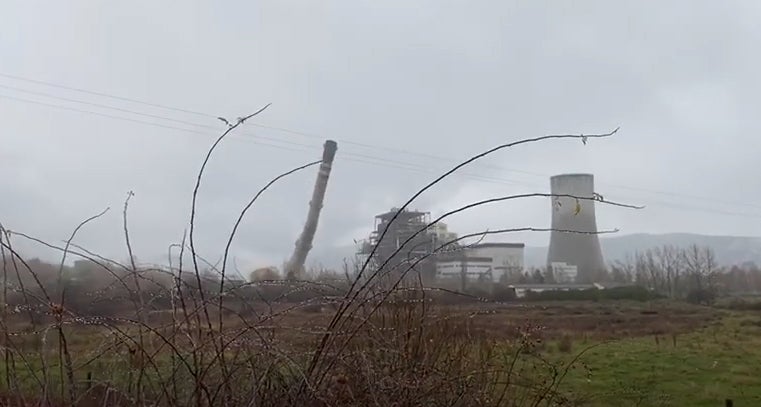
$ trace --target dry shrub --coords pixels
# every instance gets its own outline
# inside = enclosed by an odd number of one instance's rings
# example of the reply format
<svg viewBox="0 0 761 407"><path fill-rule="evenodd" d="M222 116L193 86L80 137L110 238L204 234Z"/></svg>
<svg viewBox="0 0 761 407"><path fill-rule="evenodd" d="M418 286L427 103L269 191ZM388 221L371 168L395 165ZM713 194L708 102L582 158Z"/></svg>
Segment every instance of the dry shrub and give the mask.
<svg viewBox="0 0 761 407"><path fill-rule="evenodd" d="M232 289L223 281L225 260L220 269L197 255L193 238L196 200L206 164L221 140L253 114L229 125L210 148L197 175L191 208L188 254L193 264L162 269L137 268L129 239L127 213L130 192L123 209L124 235L129 256L128 264L108 260L82 249L70 254L89 261L68 267L34 261L27 263L11 248L10 233L0 228L3 274L11 295L3 298L10 307L24 307L14 314L30 316L23 352L14 345L19 332L5 331L4 390L30 396L24 404L79 406L101 405L172 406L355 406L359 405L402 406L555 406L567 400L558 392L564 369L546 362L540 355L545 346L541 326L523 326L512 340L494 341L478 323L479 314L435 306L423 289L396 288L407 272L396 270L391 277L382 265L351 282L324 274L319 281L284 280L270 268L255 271L251 284L240 284ZM553 135L507 143L469 158L416 193L401 209L406 208L415 198L459 168L483 156L521 144L552 139L587 139L613 136L614 132L595 135ZM470 292L437 296L438 303L470 303L488 301L489 292L473 286ZM343 301L329 320L315 310L337 298ZM284 176L312 165L317 161L277 176L259 192ZM89 341L76 339L85 325L88 329ZM103 383L83 390L81 380L86 375L88 384ZM78 229L106 212L84 221L74 230L69 243ZM67 255L71 247L61 248L38 241ZM184 253L188 241L172 246ZM495 293L503 300L511 300L509 292ZM461 236L457 239L484 237L479 233ZM7 327L8 313L2 312L2 326ZM239 215L240 221L259 193ZM234 231L222 258L226 259ZM477 206L473 203L449 214ZM625 205L599 200L600 204ZM150 315L156 309L169 312Z"/></svg>
<svg viewBox="0 0 761 407"><path fill-rule="evenodd" d="M305 305L305 306L301 308L303 312L308 313L321 313L323 310L323 305L318 303L314 304Z"/></svg>
<svg viewBox="0 0 761 407"><path fill-rule="evenodd" d="M740 326L746 327L750 326L761 327L761 320L751 319L744 319L740 321Z"/></svg>
<svg viewBox="0 0 761 407"><path fill-rule="evenodd" d="M567 334L563 334L558 342L558 350L561 352L565 353L569 353L572 351L573 347L573 340L571 336Z"/></svg>
<svg viewBox="0 0 761 407"><path fill-rule="evenodd" d="M532 377L516 378L517 372L509 372L516 347L520 348L518 355L527 355L542 345L530 334L526 334L525 341L509 343L493 341L472 327L471 316L452 314L450 308L430 307L424 311L418 303L382 309L372 319L373 323L359 333L349 344L346 352L332 354L327 358L336 364L328 373L330 383L317 397L331 400L332 405L509 405L517 399L537 400L551 390L542 387L529 389L517 384L529 382L537 385L541 382ZM505 382L505 376L512 376L513 383ZM503 392L508 395L498 400ZM336 400L336 394L343 395Z"/></svg>

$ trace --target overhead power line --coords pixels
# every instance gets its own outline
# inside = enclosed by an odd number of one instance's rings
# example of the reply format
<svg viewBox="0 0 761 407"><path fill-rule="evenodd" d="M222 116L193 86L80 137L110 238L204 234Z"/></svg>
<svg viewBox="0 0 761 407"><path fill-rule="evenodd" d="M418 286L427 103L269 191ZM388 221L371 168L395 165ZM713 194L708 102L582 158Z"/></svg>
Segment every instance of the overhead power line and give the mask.
<svg viewBox="0 0 761 407"><path fill-rule="evenodd" d="M2 88L33 95L40 96L84 105L112 110L144 117L168 121L193 127L196 127L216 131L220 129L219 125L215 126L186 121L153 114L96 103L75 99L57 96L42 92L38 92L0 84L0 88ZM147 122L133 120L125 118L121 116L116 116L78 109L71 108L66 106L45 103L4 95L2 97L19 101L38 104L50 107L98 115L106 117L124 120L128 120L139 123L148 124ZM296 145L303 145L305 144L295 143L289 140L277 139L259 135L252 136L252 137ZM176 127L167 127L176 129Z"/></svg>
<svg viewBox="0 0 761 407"><path fill-rule="evenodd" d="M41 106L125 121L162 128L176 130L206 136L214 136L218 134L210 131L203 131L168 125L92 111L26 99L0 94L0 98L13 101L27 103ZM341 154L348 161L394 168L421 173L439 173L436 169L417 164L349 152ZM270 147L292 151L300 151L320 149L322 147L269 138L264 139L276 140L296 146L303 147L299 149L275 144L261 142L255 139L263 136L251 136L247 137L235 135L231 135L232 139ZM647 203L676 209L691 210L733 216L761 218L759 214L740 213L657 201L651 201ZM525 183L505 179L497 177L491 177L478 174L460 173L454 173L457 177L474 179L479 181L507 185L539 186L537 184ZM203 125L197 125L203 127L211 127Z"/></svg>
<svg viewBox="0 0 761 407"><path fill-rule="evenodd" d="M216 116L201 112L158 104L111 94L74 87L67 86L50 82L36 80L8 74L0 73L0 77L3 77L20 81L58 88L87 94L119 100L139 104L141 104L158 108L199 116L215 118Z"/></svg>
<svg viewBox="0 0 761 407"><path fill-rule="evenodd" d="M87 114L162 128L175 130L207 136L213 136L217 134L209 131L202 131L150 122L141 120L91 111L36 101L0 94L0 98L20 102L27 103L85 114ZM347 161L398 169L420 173L429 173L438 174L437 169L421 165L348 152L341 155ZM732 216L751 218L761 218L761 215L735 212L677 204L669 202L655 201L649 200L648 204L675 209L697 211ZM454 176L485 182L503 185L521 185L535 187L540 185L529 183L523 183L500 178L468 173L455 173ZM233 140L246 141L259 145L292 151L318 150L319 146L288 142L293 145L303 147L300 149L262 142L250 137L231 135Z"/></svg>
<svg viewBox="0 0 761 407"><path fill-rule="evenodd" d="M165 105L117 95L75 87L8 74L0 73L0 77L41 85L102 97L178 112L217 120L218 115ZM343 144L379 150L383 150L396 153L436 160L453 162L457 160L426 153L419 152L398 148L358 142L336 138L337 141ZM251 121L247 121L244 125L251 126L280 131L286 133L310 138L323 139L325 138L321 135L281 127L265 125ZM487 167L500 170L525 174L529 175L545 177L545 175L516 169L511 169L486 163L478 163L477 166ZM88 103L86 102L76 101L79 103Z"/></svg>
<svg viewBox="0 0 761 407"><path fill-rule="evenodd" d="M151 122L120 116L48 103L1 94L0 98L18 102L33 104L41 106L97 116L168 129L177 130L200 135L213 136L218 134L210 131L201 131L180 127ZM423 173L436 173L435 169L410 163L385 159L361 154L346 152L343 156L354 162L379 165ZM261 142L255 139L269 140L288 144L312 150L321 150L321 146L293 142L289 140L285 140L246 133L239 133L242 135L230 135L231 139L241 141L248 141L254 144L267 146L292 151L305 151L301 149L296 149L274 144ZM517 182L494 177L465 173L458 173L456 177L467 178L506 185L517 185ZM216 127L181 121L179 122L187 125L210 129L218 129ZM163 116L147 115L147 117L162 119ZM89 105L103 107L108 106L83 102ZM138 113L123 109L118 109L123 112ZM82 102L75 100L71 100L75 102Z"/></svg>
<svg viewBox="0 0 761 407"><path fill-rule="evenodd" d="M181 108L75 87L8 74L0 73L0 77L41 85L148 106L211 119L217 120L217 115ZM14 91L46 97L68 102L82 104L176 123L216 131L218 127L191 122L184 120L107 105L59 96L1 84L0 87ZM656 194L733 206L740 206L761 209L761 205L744 202L734 202L718 200L714 197L691 195L668 191L663 191L599 182L598 184L619 189ZM382 150L440 161L455 163L460 161L454 159L426 153L385 146L350 141L336 138L339 143L378 150ZM74 111L165 128L205 134L197 131L100 113L1 95L4 98L56 108ZM252 125L261 128L317 139L325 138L319 135L286 128L247 122L244 125ZM523 174L537 177L548 178L550 174L545 174L509 168L487 163L475 163L479 167ZM504 183L508 185L538 185L497 177L488 177L483 175L465 174L471 178ZM353 153L351 153L360 158L384 161L389 164L395 163L404 166L413 166L427 172L425 167L418 164ZM319 146L307 145L277 138L270 138L257 135L252 137L298 146L319 149ZM275 147L280 147L259 142L259 144Z"/></svg>
<svg viewBox="0 0 761 407"><path fill-rule="evenodd" d="M74 108L72 107L58 105L6 95L0 93L0 98L13 101L27 103L58 109L87 114L108 118L168 129L177 130L185 132L208 136L217 134L207 131L201 131L185 128L140 120L98 112ZM249 137L232 136L238 140L247 140L252 143L262 145L294 151L299 151L294 149L283 146L262 142ZM288 144L298 144L290 142Z"/></svg>
<svg viewBox="0 0 761 407"><path fill-rule="evenodd" d="M218 129L220 127L213 127L208 125L191 122L148 113L107 105L76 99L64 97L43 92L39 92L11 86L0 84L0 88L6 89L22 93L50 98L58 100L80 104L95 107L103 108L146 117L174 122L187 125L214 129Z"/></svg>
<svg viewBox="0 0 761 407"><path fill-rule="evenodd" d="M8 74L0 73L0 77L41 85L102 97L183 113L216 120L218 115L164 105L116 95L48 82ZM390 147L339 139L336 139L339 143L374 149L379 149L392 152L438 160L451 160L446 158L434 155ZM125 109L65 98L3 85L1 87L26 93L35 94L67 101L118 110L151 117L158 117L154 115L141 113ZM323 139L323 136L281 127L265 125L248 120L244 125L279 131L286 133L310 138ZM505 168L493 166L489 164L478 164L503 170ZM188 124L184 121L168 118L163 119ZM513 172L531 174L517 170L508 170Z"/></svg>

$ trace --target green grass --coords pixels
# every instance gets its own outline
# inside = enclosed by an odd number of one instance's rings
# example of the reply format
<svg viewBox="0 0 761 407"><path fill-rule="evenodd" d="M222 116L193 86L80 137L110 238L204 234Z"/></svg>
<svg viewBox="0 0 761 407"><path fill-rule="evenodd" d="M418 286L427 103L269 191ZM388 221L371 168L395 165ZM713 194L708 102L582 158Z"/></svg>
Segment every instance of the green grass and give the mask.
<svg viewBox="0 0 761 407"><path fill-rule="evenodd" d="M583 406L723 406L725 399L732 399L736 406L761 406L761 326L761 313L727 313L721 322L692 333L678 335L675 347L672 335L653 336L619 340L601 345L591 349L582 356L580 365L569 372L561 388L570 391L583 400ZM572 355L590 345L579 342L574 344ZM561 358L571 358L569 354Z"/></svg>
<svg viewBox="0 0 761 407"><path fill-rule="evenodd" d="M648 304L646 310L659 309L659 314L642 317L643 304L614 303L600 309L597 304L583 312L600 320L591 326L585 319L574 318L580 310L560 308L549 310L562 315L544 315L545 321L556 325L539 336L548 339L537 344L541 359L526 353L516 366L510 401L520 405L521 395L531 393L523 387L543 383L553 375L543 360L562 366L587 349L561 383L556 401L568 397L578 406L724 406L724 399L733 399L736 406L761 406L761 311L716 311L708 308L682 307L671 304ZM92 327L74 327L66 329L75 369L75 379L83 390L88 372L97 381L108 382L119 389L128 389L135 380L135 370L131 368L126 348L110 349L115 339ZM20 389L26 394L40 394L40 385L32 379L30 369L42 377L40 356L36 349L39 338L23 336L14 339L18 350L28 357L30 368L17 361L16 372ZM169 383L172 367L169 350L165 349L154 358L160 372L156 374L151 366L146 368L144 384L151 394L159 394L158 382ZM52 395L64 399L66 388L60 386L61 375L55 335L50 333L47 357ZM505 352L507 363L494 365L503 370L509 365L517 342L499 339L495 348L473 342L473 359L468 366L480 366L481 352ZM242 389L248 388L250 375L243 373L249 367L248 353L235 356L231 353L228 365L242 367L230 386ZM176 378L178 395L191 395L195 384L187 370L181 369ZM627 326L617 329L608 313L626 313ZM5 363L0 359L0 394L9 392L5 380ZM386 362L373 358L375 379L383 374ZM289 387L291 374L284 371L272 377ZM214 382L219 374L216 365L204 379ZM491 338L505 328L499 328L480 337ZM659 336L636 336L647 332L660 332ZM625 337L602 343L601 337ZM454 325L441 328L448 331L459 329ZM262 359L260 366L268 366L269 359ZM440 343L452 344L447 336Z"/></svg>

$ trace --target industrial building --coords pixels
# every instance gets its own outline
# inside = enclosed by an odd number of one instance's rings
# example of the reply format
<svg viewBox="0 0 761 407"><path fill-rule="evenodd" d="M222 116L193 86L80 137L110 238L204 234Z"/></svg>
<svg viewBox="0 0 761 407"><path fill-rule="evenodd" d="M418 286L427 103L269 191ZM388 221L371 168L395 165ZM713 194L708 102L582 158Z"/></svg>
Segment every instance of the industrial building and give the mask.
<svg viewBox="0 0 761 407"><path fill-rule="evenodd" d="M376 216L374 230L368 239L362 243L358 254L366 259L375 250L370 262L378 270L382 265L388 276L396 276L404 272L408 278L421 276L425 283L456 282L463 284L476 281L492 283L499 283L511 274L524 272L524 243L485 243L463 246L453 241L457 239L457 234L449 231L446 224L439 222L431 226L431 213L414 210L399 211L396 207L391 210ZM408 239L412 239L402 249L398 250ZM390 222L398 212L397 218ZM415 269L410 268L417 262Z"/></svg>
<svg viewBox="0 0 761 407"><path fill-rule="evenodd" d="M575 291L595 289L604 289L603 285L595 284L512 284L507 287L512 290L517 298L525 298L530 293L539 293L549 291Z"/></svg>
<svg viewBox="0 0 761 407"><path fill-rule="evenodd" d="M524 269L524 254L525 244L521 243L482 243L468 246L464 250L466 256L477 258L491 258L492 279L495 283L503 281L508 277L517 273L522 273Z"/></svg>
<svg viewBox="0 0 761 407"><path fill-rule="evenodd" d="M474 257L459 253L446 256L440 256L436 263L436 283L453 283L459 286L467 285L472 282L489 283L494 282L494 274L492 266L492 258L488 257Z"/></svg>
<svg viewBox="0 0 761 407"><path fill-rule="evenodd" d="M551 202L552 220L551 225L552 229L548 253L547 266L551 268L554 263L563 263L577 268L576 283L593 283L606 269L597 232L595 209L596 196L594 189L594 179L592 174L563 174L551 177L550 181L552 197Z"/></svg>
<svg viewBox="0 0 761 407"><path fill-rule="evenodd" d="M565 263L561 262L554 262L550 264L550 269L554 278L557 283L572 283L576 281L578 273L578 268L574 265L569 265Z"/></svg>
<svg viewBox="0 0 761 407"><path fill-rule="evenodd" d="M506 278L523 272L524 251L525 245L521 243L482 243L463 247L456 252L446 256L438 256L436 263L436 280L447 279L454 275L461 276L466 276L468 280L488 281L492 283L504 282Z"/></svg>
<svg viewBox="0 0 761 407"><path fill-rule="evenodd" d="M525 245L521 243L482 243L463 247L454 253L438 257L436 263L436 283L444 282L459 281L460 285L464 287L469 283L475 282L492 284L505 282L509 276L522 273L524 268L524 251Z"/></svg>
<svg viewBox="0 0 761 407"><path fill-rule="evenodd" d="M409 277L422 278L424 283L457 282L464 288L469 282L498 283L506 284L524 273L524 255L525 245L521 243L482 243L463 246L456 242L457 234L449 231L446 224L439 222L432 225L430 213L416 210L392 210L376 216L374 229L368 240L364 241L359 251L359 256L368 256L375 251L370 263L378 269L382 267L390 277L402 273ZM602 198L594 191L594 178L592 174L562 174L550 177L551 195L551 234L546 265L553 275L559 287L577 288L597 281L607 272L599 240L595 212L595 203Z"/></svg>
<svg viewBox="0 0 761 407"><path fill-rule="evenodd" d="M430 213L414 210L404 210L400 212L398 208L393 208L389 211L375 216L374 229L369 238L363 242L359 249L358 256L365 258L375 251L369 263L376 269L383 268L390 277L397 276L403 274L408 278L416 278L420 275L425 283L435 281L436 267L436 255L432 254L437 250L445 254L449 248L441 248L456 239L456 234L449 232L445 224L441 223L430 225L431 221ZM456 243L451 243L452 248L457 248ZM398 250L403 244L404 248ZM405 244L408 239L412 240Z"/></svg>

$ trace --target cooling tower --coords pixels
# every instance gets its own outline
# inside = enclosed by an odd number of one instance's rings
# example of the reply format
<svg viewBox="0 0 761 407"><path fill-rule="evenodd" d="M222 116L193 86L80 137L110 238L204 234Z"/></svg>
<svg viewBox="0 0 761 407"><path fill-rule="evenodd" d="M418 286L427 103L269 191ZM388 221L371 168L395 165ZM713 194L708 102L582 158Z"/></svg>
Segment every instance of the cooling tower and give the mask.
<svg viewBox="0 0 761 407"><path fill-rule="evenodd" d="M562 230L578 232L597 232L595 213L595 201L589 200L578 200L568 197L553 197L551 198L552 220L552 229L547 261L548 266L557 261L578 267L577 282L584 283L594 282L604 271L605 267L598 235L561 232L554 230ZM594 197L594 179L592 174L564 174L551 177L551 193L559 195L570 195L590 198Z"/></svg>

